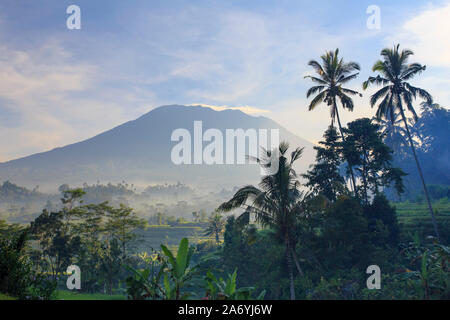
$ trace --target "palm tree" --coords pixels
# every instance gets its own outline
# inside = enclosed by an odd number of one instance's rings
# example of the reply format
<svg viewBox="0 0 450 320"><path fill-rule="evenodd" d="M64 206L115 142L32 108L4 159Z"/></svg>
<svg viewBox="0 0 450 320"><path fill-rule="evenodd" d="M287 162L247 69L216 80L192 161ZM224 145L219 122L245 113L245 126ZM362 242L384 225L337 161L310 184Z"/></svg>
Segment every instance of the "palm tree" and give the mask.
<svg viewBox="0 0 450 320"><path fill-rule="evenodd" d="M209 218L209 222L208 226L205 231L204 235L206 236L210 236L215 235L217 245L220 241L219 238L220 236L223 232L225 224L225 222L223 218L220 214L216 213Z"/></svg>
<svg viewBox="0 0 450 320"><path fill-rule="evenodd" d="M414 63L408 64L409 57L414 54L411 50L405 49L399 52L399 44L392 49L386 48L381 51L382 60L378 60L374 65L372 71L380 73L375 77L370 77L363 84L364 91L371 84L382 85L383 87L370 97L370 103L372 107L378 103L376 118L394 119L393 115L398 111L401 115L409 142L417 167L427 201L433 225L434 231L439 241L439 235L436 221L419 161L417 157L407 118L405 114L404 104L411 113L416 121L418 118L413 106L412 102L417 96L425 100L429 106L432 104L432 97L426 90L413 86L407 82L409 80L426 69L426 66L418 63Z"/></svg>
<svg viewBox="0 0 450 320"><path fill-rule="evenodd" d="M407 140L404 138L407 134L405 129L401 125L402 119L399 119L399 113L394 113L394 119L381 119L374 117L374 121L380 126L380 133L384 138L384 142L395 152L402 152L402 147L408 144Z"/></svg>
<svg viewBox="0 0 450 320"><path fill-rule="evenodd" d="M264 227L269 227L275 230L275 239L285 245L285 253L289 276L290 284L290 299L295 300L294 277L292 261L293 259L299 273L303 275L295 250L297 239L296 231L298 226L298 219L304 211L303 205L305 196L299 189L300 184L297 178L297 175L292 166L295 161L301 157L304 148L297 148L291 154L290 161L286 156L289 146L287 142L281 142L279 146L278 150L269 151L265 151L263 156L267 159L256 159L261 166L268 168L271 162L266 158L273 158L275 154L278 158L279 168L275 174L269 174L264 176L259 184L259 188L251 185L245 186L237 191L231 200L222 204L217 210L227 212L237 208L243 208L248 212L254 215L257 221ZM268 163L268 165L262 165Z"/></svg>
<svg viewBox="0 0 450 320"><path fill-rule="evenodd" d="M325 103L330 107L331 119L331 123L332 127L336 118L343 141L345 141L344 135L339 115L337 101L339 100L343 108L353 112L354 104L350 96L356 95L363 96L358 92L341 86L356 78L359 73L352 73L356 70L360 70L359 64L355 62L344 62L343 59L338 57L339 49L336 49L334 52L330 51L321 56L322 64L315 60L309 61L308 65L314 68L319 77L305 75L305 78L310 78L316 85L310 88L307 92L307 98L313 95L316 95L311 101L308 108L309 111L313 110L320 103ZM349 163L349 167L354 191L356 196L356 183L352 168Z"/></svg>

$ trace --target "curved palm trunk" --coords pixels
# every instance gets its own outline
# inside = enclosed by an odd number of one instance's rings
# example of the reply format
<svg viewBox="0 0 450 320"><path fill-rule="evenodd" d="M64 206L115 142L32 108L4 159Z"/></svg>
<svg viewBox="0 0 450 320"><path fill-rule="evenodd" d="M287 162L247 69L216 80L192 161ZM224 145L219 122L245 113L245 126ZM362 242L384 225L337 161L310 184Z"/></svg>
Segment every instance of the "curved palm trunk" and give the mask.
<svg viewBox="0 0 450 320"><path fill-rule="evenodd" d="M291 249L289 239L287 233L286 235L286 260L288 269L290 285L290 298L291 300L295 300L295 291L294 282L293 269L292 262Z"/></svg>
<svg viewBox="0 0 450 320"><path fill-rule="evenodd" d="M401 114L406 130L410 145L413 154L418 170L419 174L423 187L427 202L430 214L431 214L432 222L434 230L434 231L439 242L440 242L440 238L436 221L431 203L425 182L421 168L416 154L415 149L408 125L406 119L402 106L400 109Z"/></svg>
<svg viewBox="0 0 450 320"><path fill-rule="evenodd" d="M345 142L345 138L343 132L343 131L340 120L338 109L336 103L337 102L334 102L334 106L336 113L338 124L343 142ZM352 183L354 192L356 197L358 197L356 190L356 184L354 175L353 171L352 166L348 163L351 175Z"/></svg>
<svg viewBox="0 0 450 320"><path fill-rule="evenodd" d="M302 277L304 275L299 263L299 261L294 247L292 247L291 250L293 258L294 261L296 266L297 270Z"/></svg>
<svg viewBox="0 0 450 320"><path fill-rule="evenodd" d="M365 149L363 149L363 158L364 156L362 175L364 192L365 204L367 205L369 204L368 193L368 180L370 177L370 173L368 169L366 168L369 166L369 162L367 153Z"/></svg>

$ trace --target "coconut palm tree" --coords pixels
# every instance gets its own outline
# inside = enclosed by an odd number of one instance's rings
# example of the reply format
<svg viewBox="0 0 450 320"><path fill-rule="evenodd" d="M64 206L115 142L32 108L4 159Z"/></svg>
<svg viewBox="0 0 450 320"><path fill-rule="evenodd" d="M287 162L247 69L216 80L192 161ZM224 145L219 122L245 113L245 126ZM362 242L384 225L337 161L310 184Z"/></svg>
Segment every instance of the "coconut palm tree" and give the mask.
<svg viewBox="0 0 450 320"><path fill-rule="evenodd" d="M255 159L261 166L268 168L271 162L267 158L275 159L278 157L279 167L277 173L265 175L259 184L259 188L251 185L246 186L238 190L230 200L222 204L217 210L227 212L237 208L242 208L254 215L256 220L264 227L271 227L275 232L274 236L277 241L284 244L286 250L285 253L289 276L290 284L290 299L295 300L293 259L299 273L303 274L295 251L295 247L297 240L298 218L302 216L304 212L305 194L299 190L300 184L296 173L293 168L293 163L301 157L304 148L297 148L292 153L289 160L286 155L289 147L287 142L281 142L279 146L278 150L269 151L265 151L263 155L265 159Z"/></svg>
<svg viewBox="0 0 450 320"><path fill-rule="evenodd" d="M389 119L381 119L374 117L374 121L380 126L380 132L384 138L384 142L395 152L402 152L402 148L408 144L406 138L406 130L401 126L402 120L399 116L399 113L396 113L393 120Z"/></svg>
<svg viewBox="0 0 450 320"><path fill-rule="evenodd" d="M332 127L337 118L339 128L343 141L345 141L344 135L340 119L337 102L340 101L343 108L353 112L354 104L351 96L357 95L362 96L359 92L343 87L343 85L356 78L359 73L353 71L360 70L359 64L355 62L344 62L343 58L338 58L339 50L337 48L334 52L330 51L321 56L322 64L315 60L309 61L308 65L314 68L318 76L305 76L305 78L309 78L316 84L307 91L307 98L315 94L308 107L309 112L321 103L325 103L330 107L331 121ZM349 169L351 176L354 191L356 196L356 183L352 168L349 163Z"/></svg>
<svg viewBox="0 0 450 320"><path fill-rule="evenodd" d="M223 217L218 213L212 215L209 219L209 223L205 231L204 235L206 236L210 236L215 235L216 243L219 244L220 240L220 235L223 233L225 225L225 221Z"/></svg>
<svg viewBox="0 0 450 320"><path fill-rule="evenodd" d="M426 69L426 66L418 63L414 63L408 64L409 57L414 54L411 50L405 49L399 52L399 43L393 49L386 48L381 51L382 60L375 61L372 71L380 73L375 77L370 77L363 84L363 90L367 89L370 84L380 85L384 86L370 97L370 103L372 107L378 103L376 118L394 119L395 111L400 113L409 142L412 153L414 157L427 201L435 234L439 240L438 228L419 161L417 157L415 148L405 111L405 106L417 122L418 117L412 104L413 100L419 97L426 101L428 105L432 105L432 96L425 90L411 85L408 81Z"/></svg>

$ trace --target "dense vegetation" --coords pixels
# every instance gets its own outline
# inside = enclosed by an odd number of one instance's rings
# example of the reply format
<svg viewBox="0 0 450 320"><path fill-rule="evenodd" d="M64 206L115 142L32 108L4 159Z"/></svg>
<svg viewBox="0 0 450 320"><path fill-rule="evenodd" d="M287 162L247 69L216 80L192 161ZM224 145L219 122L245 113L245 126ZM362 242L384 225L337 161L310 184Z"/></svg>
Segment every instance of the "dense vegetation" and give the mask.
<svg viewBox="0 0 450 320"><path fill-rule="evenodd" d="M236 190L208 216L203 209L191 210L190 216L174 217L157 209L150 215L140 215L128 205L116 200L134 195L133 185L84 186L80 188L61 187L61 203L56 206L47 205L29 224L21 225L0 221L0 296L24 299L44 299L73 298L77 295L65 291L66 268L74 263L82 270L82 285L78 297L104 298L155 299L450 299L450 216L448 162L448 129L449 111L433 103L431 96L426 90L412 86L408 81L426 69L421 64L407 62L413 52L396 47L381 51L382 60L376 62L372 71L379 73L363 83L363 90L370 85L382 86L371 98L371 105L377 107L375 117L356 119L343 126L339 117L340 108L351 111L355 108L351 96L361 94L344 86L358 76L359 64L344 61L336 50L308 63L317 74L309 77L315 84L306 92L311 99L309 111L324 103L331 110L331 124L316 148L316 160L307 172L295 173L294 164L303 155L301 146L290 151L288 142L282 142L275 150L266 150L257 161L262 164L275 160L279 169L275 174L268 171L257 186L247 185ZM7 182L0 190L0 197L10 197L18 192L20 201L29 197L40 197L37 189L31 192ZM179 185L147 188L142 194L163 195L167 191L192 195L191 188ZM367 266L378 265L381 271L381 290L367 289ZM421 117L414 112L413 101L418 97L423 100ZM178 203L176 208L191 209L186 203Z"/></svg>

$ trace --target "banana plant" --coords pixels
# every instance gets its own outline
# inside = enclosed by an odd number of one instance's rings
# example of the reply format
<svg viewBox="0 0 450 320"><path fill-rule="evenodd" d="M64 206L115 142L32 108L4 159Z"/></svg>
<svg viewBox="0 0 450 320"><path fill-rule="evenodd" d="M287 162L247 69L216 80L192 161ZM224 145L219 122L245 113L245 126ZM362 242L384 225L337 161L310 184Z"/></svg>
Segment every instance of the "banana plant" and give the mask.
<svg viewBox="0 0 450 320"><path fill-rule="evenodd" d="M183 300L188 298L191 294L186 292L182 294L181 290L193 276L197 267L197 266L190 267L191 258L194 251L194 247L189 245L188 238L183 238L179 245L176 257L173 254L165 245L161 245L162 252L166 257L168 262L166 264L164 269L168 272L164 272L163 283L166 299L173 300Z"/></svg>
<svg viewBox="0 0 450 320"><path fill-rule="evenodd" d="M427 245L421 244L418 240L408 245L405 249L406 256L412 261L410 263L413 270L406 268L405 277L410 280L415 293L415 298L428 299L433 299L436 297L450 297L450 267L450 248L436 242Z"/></svg>
<svg viewBox="0 0 450 320"><path fill-rule="evenodd" d="M157 259L153 260L148 265L148 267L142 270L137 270L131 267L126 265L125 268L132 274L126 279L127 287L127 291L130 298L134 300L153 299L151 300L164 299L166 296L164 288L160 285L160 281L163 275L164 269L164 263L161 263L161 259Z"/></svg>
<svg viewBox="0 0 450 320"><path fill-rule="evenodd" d="M235 270L233 274L229 274L227 281L222 278L217 279L209 270L205 278L206 286L206 298L214 300L249 300L253 298L251 296L254 289L253 287L249 287L237 288L236 280L237 276L237 271ZM262 300L265 294L265 290L255 299Z"/></svg>
<svg viewBox="0 0 450 320"><path fill-rule="evenodd" d="M175 300L186 299L192 294L180 292L182 289L192 277L197 266L190 267L191 258L195 247L189 247L189 243L187 239L183 238L179 245L176 257L173 254L165 245L161 245L162 252L148 262L148 267L142 270L137 270L129 266L125 266L131 274L127 279L128 295L133 299L152 299Z"/></svg>

